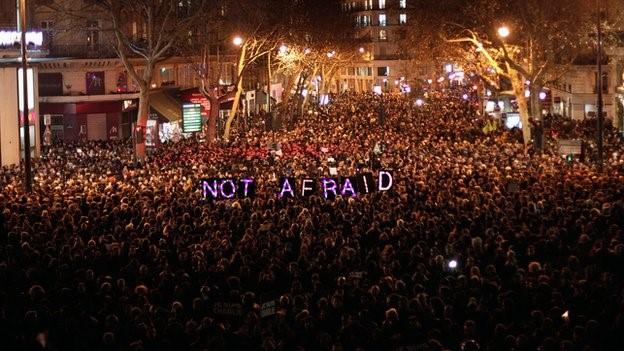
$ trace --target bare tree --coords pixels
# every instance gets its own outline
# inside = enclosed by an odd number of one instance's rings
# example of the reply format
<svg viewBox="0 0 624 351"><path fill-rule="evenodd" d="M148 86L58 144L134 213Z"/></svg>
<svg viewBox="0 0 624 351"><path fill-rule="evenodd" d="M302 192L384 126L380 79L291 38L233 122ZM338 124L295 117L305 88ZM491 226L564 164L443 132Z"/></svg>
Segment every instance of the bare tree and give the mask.
<svg viewBox="0 0 624 351"><path fill-rule="evenodd" d="M175 45L189 36L189 32L202 17L200 10L204 4L202 0L188 0L183 2L172 0L100 0L96 4L104 9L112 24L112 28L115 38L113 45L126 70L139 86L139 107L138 111L135 150L136 157L143 158L145 154L144 134L149 114L149 108L150 90L152 85L154 69L157 64L173 54ZM139 35L129 35L128 27L135 25L143 29ZM138 57L143 71L141 75L138 71L131 57Z"/></svg>
<svg viewBox="0 0 624 351"><path fill-rule="evenodd" d="M271 53L277 46L278 41L276 41L274 35L266 35L258 36L254 35L247 39L243 39L236 68L237 82L233 104L225 124L224 133L224 139L229 139L231 126L232 123L237 114L243 89L243 81L242 81L244 73L249 66L257 61L260 57L271 54ZM266 93L269 94L270 90Z"/></svg>
<svg viewBox="0 0 624 351"><path fill-rule="evenodd" d="M194 27L203 17L201 9L205 8L206 0L97 0L83 3L71 0L59 0L41 5L49 8L69 22L95 18L105 23L104 27L110 32L110 44L121 61L128 74L136 83L139 89L139 107L135 135L135 155L139 158L145 158L145 148L144 135L149 113L150 92L155 68L158 63L177 53L177 46L189 38Z"/></svg>

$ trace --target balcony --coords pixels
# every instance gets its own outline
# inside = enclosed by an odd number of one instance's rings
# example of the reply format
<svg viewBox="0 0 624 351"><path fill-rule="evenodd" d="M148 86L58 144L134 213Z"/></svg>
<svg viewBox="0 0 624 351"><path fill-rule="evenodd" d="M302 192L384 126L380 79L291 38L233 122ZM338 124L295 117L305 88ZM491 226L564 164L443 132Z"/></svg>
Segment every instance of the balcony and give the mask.
<svg viewBox="0 0 624 351"><path fill-rule="evenodd" d="M116 54L112 47L108 45L50 45L49 52L49 56L54 57L81 58L85 59L98 58L117 58Z"/></svg>

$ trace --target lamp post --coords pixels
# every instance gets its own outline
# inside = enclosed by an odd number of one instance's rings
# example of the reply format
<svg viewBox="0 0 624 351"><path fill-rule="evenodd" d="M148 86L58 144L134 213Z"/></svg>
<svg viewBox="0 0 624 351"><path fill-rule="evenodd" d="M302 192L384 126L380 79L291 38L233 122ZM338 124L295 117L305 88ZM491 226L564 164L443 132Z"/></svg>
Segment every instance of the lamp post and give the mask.
<svg viewBox="0 0 624 351"><path fill-rule="evenodd" d="M23 105L22 114L23 118L24 138L24 190L29 193L32 191L32 174L31 165L30 142L30 130L29 115L27 77L28 79L27 60L26 24L26 0L19 0L19 13L20 17L19 22L19 29L21 33L21 58L22 80L22 87ZM20 118L18 115L18 129L20 126Z"/></svg>
<svg viewBox="0 0 624 351"><path fill-rule="evenodd" d="M604 124L603 108L602 75L602 48L603 50L601 21L602 13L599 0L597 0L597 6L598 10L597 19L597 38L598 42L597 49L597 79L596 83L597 87L597 111L598 115L597 122L597 138L598 160L598 169L601 173L603 169L603 158L604 148L603 144Z"/></svg>

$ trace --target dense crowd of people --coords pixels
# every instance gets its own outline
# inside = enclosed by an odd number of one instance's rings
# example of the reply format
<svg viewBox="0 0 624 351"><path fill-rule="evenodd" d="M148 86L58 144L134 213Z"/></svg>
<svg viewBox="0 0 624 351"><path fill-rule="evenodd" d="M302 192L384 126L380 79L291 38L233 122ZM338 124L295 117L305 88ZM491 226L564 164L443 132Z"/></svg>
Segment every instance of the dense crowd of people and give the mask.
<svg viewBox="0 0 624 351"><path fill-rule="evenodd" d="M605 170L599 174L591 162L568 161L555 151L527 152L517 133L500 128L487 134L482 131L487 118L455 91L431 93L423 107L402 96L347 93L334 97L330 105L299 118L291 129L271 133L256 127L231 141L208 144L192 139L163 144L141 164L134 162L129 141L59 143L47 150L35 166L33 194L24 194L16 168L2 170L0 205L0 345L6 350L464 350L572 351L624 349L624 182L622 144L609 129ZM278 200L278 177L326 177L331 165L341 176L392 169L396 184L390 192L327 200L319 196ZM255 198L214 201L203 200L199 178L254 176L259 187ZM548 121L549 136L575 133L574 126Z"/></svg>

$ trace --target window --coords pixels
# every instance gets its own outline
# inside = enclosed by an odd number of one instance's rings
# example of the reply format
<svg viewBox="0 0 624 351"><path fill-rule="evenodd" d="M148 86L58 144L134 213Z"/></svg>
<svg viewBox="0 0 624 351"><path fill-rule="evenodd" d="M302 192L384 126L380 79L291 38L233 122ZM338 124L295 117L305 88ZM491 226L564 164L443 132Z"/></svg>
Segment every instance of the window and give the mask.
<svg viewBox="0 0 624 351"><path fill-rule="evenodd" d="M389 76L389 67L387 66L377 67L377 75L379 76L383 76L385 77Z"/></svg>
<svg viewBox="0 0 624 351"><path fill-rule="evenodd" d="M87 45L92 48L98 46L100 40L99 36L100 32L99 22L97 21L87 21Z"/></svg>
<svg viewBox="0 0 624 351"><path fill-rule="evenodd" d="M372 10L373 8L373 0L365 0L364 5L365 3L365 10Z"/></svg>
<svg viewBox="0 0 624 351"><path fill-rule="evenodd" d="M372 76L372 68L370 67L358 67L357 70L357 76Z"/></svg>
<svg viewBox="0 0 624 351"><path fill-rule="evenodd" d="M175 83L174 74L174 70L170 67L161 67L160 70L161 86L172 85Z"/></svg>
<svg viewBox="0 0 624 351"><path fill-rule="evenodd" d="M363 26L370 26L371 24L371 17L369 15L365 15L361 17L363 18L362 19L361 24Z"/></svg>
<svg viewBox="0 0 624 351"><path fill-rule="evenodd" d="M386 1L384 0L379 0L379 9L385 9L386 3Z"/></svg>
<svg viewBox="0 0 624 351"><path fill-rule="evenodd" d="M42 20L40 23L42 31L45 37L45 41L49 44L52 42L53 38L53 32L54 22L50 20Z"/></svg>
<svg viewBox="0 0 624 351"><path fill-rule="evenodd" d="M387 31L385 30L380 30L379 33L379 40L383 40L383 41L387 40Z"/></svg>
<svg viewBox="0 0 624 351"><path fill-rule="evenodd" d="M405 9L406 7L406 0L400 0L399 2L399 6L401 9Z"/></svg>
<svg viewBox="0 0 624 351"><path fill-rule="evenodd" d="M386 26L387 24L387 19L386 14L379 14L379 26Z"/></svg>
<svg viewBox="0 0 624 351"><path fill-rule="evenodd" d="M401 24L402 25L407 23L407 14L403 13L399 15L399 24Z"/></svg>

